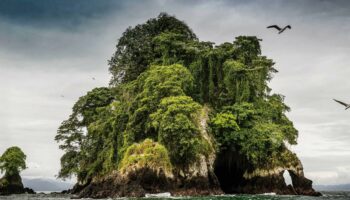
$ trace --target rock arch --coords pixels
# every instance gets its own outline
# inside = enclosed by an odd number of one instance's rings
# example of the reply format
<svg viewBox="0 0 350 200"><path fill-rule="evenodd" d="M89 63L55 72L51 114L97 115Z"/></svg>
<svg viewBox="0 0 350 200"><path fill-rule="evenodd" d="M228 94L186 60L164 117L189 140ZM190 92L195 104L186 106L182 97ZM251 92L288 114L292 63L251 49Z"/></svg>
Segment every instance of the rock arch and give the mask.
<svg viewBox="0 0 350 200"><path fill-rule="evenodd" d="M290 174L288 170L284 170L283 175L285 183L287 186L289 185L293 186L292 179Z"/></svg>
<svg viewBox="0 0 350 200"><path fill-rule="evenodd" d="M269 193L297 195L303 195L320 196L321 194L312 188L312 181L308 179L304 176L303 167L300 161L294 153L292 153L288 150L287 150L290 156L287 160L283 158L279 161L279 165L275 165L274 167L258 168L251 169L242 159L239 155L232 152L220 153L215 165L215 173L218 178L222 190L226 193L247 193L254 194ZM285 180L284 173L287 173L290 179L287 183Z"/></svg>

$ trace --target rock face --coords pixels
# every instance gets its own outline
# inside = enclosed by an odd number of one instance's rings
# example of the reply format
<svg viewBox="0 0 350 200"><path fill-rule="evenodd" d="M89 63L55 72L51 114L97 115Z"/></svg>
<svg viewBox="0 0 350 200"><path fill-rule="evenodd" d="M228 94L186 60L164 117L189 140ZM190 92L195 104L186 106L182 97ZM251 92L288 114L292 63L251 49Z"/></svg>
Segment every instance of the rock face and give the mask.
<svg viewBox="0 0 350 200"><path fill-rule="evenodd" d="M189 179L177 177L170 178L161 170L158 172L148 168L144 168L130 172L126 175L115 173L98 180L94 180L90 183L84 186L76 186L72 193L77 195L79 198L83 198L87 197L94 198L119 197L144 197L146 193L156 193L169 192L173 195L177 196L182 195L196 196L201 195L210 195L223 194L220 188L215 175L213 174L207 177L201 177L199 176Z"/></svg>
<svg viewBox="0 0 350 200"><path fill-rule="evenodd" d="M31 194L35 194L35 193L32 189L28 188L24 188L21 177L17 174L18 175L7 176L5 175L4 177L0 179L0 195L20 194L26 193Z"/></svg>
<svg viewBox="0 0 350 200"><path fill-rule="evenodd" d="M289 171L290 174L292 179L292 183L295 190L296 194L303 195L317 196L321 196L322 194L319 192L315 191L312 187L312 181L304 177L303 173L299 174L295 174L293 171Z"/></svg>
<svg viewBox="0 0 350 200"><path fill-rule="evenodd" d="M321 196L321 194L315 191L312 187L312 181L304 177L303 173L295 173L295 170L287 169L280 168L272 170L266 175L259 176L259 175L254 176L248 178L243 181L241 186L237 190L241 193L253 193L251 194L268 193L273 192L277 194L288 195L302 195L317 196ZM285 170L287 170L291 176L292 181L292 185L286 185L283 175Z"/></svg>
<svg viewBox="0 0 350 200"><path fill-rule="evenodd" d="M158 143L151 140L146 140L142 143L136 144L128 151L122 162L123 166L121 169L103 177L98 177L85 184L78 184L69 192L74 194L81 198L132 197L143 197L147 193L158 193L169 192L174 196L191 196L214 195L226 193L243 193L254 194L269 193L297 195L308 195L317 196L321 195L312 188L312 181L304 177L303 167L297 156L286 148L282 152L270 160L266 167L254 167L245 159L232 149L217 154L214 149L213 140L207 132L208 109L205 105L199 118L200 130L202 136L208 143L210 147L209 154L198 156L197 160L187 166L171 166L168 156L163 146ZM288 171L291 177L293 185L286 185L283 175L284 171Z"/></svg>
<svg viewBox="0 0 350 200"><path fill-rule="evenodd" d="M271 169L258 169L248 172L250 170L241 170L234 167L230 168L238 171L221 171L224 173L215 173L210 162L204 158L199 162L190 167L185 171L175 169L173 174L169 175L162 170L156 170L149 168L143 168L130 171L126 174L122 174L117 172L99 179L96 179L85 185L78 185L70 192L75 194L80 198L84 198L88 197L93 198L120 197L143 197L147 193L156 193L169 192L174 196L193 196L214 195L226 193L242 193L251 194L274 193L284 195L301 195L320 196L321 194L312 188L312 181L304 177L302 164L298 159L297 165L291 166L281 166ZM292 180L292 185L286 185L283 175L284 171L288 171ZM223 179L222 174L226 174L227 179Z"/></svg>
<svg viewBox="0 0 350 200"><path fill-rule="evenodd" d="M253 168L248 164L244 165L245 161L238 157L239 155L225 152L235 160L228 160L232 165L227 167L227 160L217 163L216 174L217 174L224 192L229 193L246 193L251 194L274 193L284 195L300 195L321 196L321 193L315 191L312 187L312 181L304 177L303 167L300 161L295 154L286 149L277 159L277 161L269 167L263 168ZM283 175L286 170L289 173L292 180L292 185L287 185ZM231 171L231 173L226 174L222 172L226 170Z"/></svg>

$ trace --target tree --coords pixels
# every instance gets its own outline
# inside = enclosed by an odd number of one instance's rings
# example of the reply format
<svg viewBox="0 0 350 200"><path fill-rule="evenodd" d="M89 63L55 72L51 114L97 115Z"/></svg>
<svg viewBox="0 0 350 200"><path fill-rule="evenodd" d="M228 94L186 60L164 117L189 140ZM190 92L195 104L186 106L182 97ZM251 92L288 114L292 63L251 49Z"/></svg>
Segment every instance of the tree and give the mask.
<svg viewBox="0 0 350 200"><path fill-rule="evenodd" d="M198 118L198 114L201 107L198 103L194 102L189 96L177 96L175 97L171 97L163 98L161 101L157 111L151 115L152 125L157 130L159 142L165 145L170 150L170 155L171 159L175 165L185 165L194 161L201 150L201 144L204 142L199 133L199 128L196 122Z"/></svg>
<svg viewBox="0 0 350 200"><path fill-rule="evenodd" d="M100 88L96 88L89 92L84 96L80 97L73 107L72 113L67 120L63 121L61 125L58 129L57 134L55 140L60 143L59 148L66 152L61 158L61 169L58 176L62 178L67 178L72 175L76 175L84 177L86 176L84 162L81 161L87 161L87 155L91 155L90 148L92 144L87 139L86 129L90 126L89 125L99 120L100 116L101 109L108 105L114 100L113 91L105 87ZM93 161L97 158L92 158Z"/></svg>
<svg viewBox="0 0 350 200"><path fill-rule="evenodd" d="M231 113L217 113L211 120L211 125L213 133L216 138L216 140L221 147L223 149L231 146L241 140L241 137L238 131L241 130L236 122L236 117Z"/></svg>
<svg viewBox="0 0 350 200"><path fill-rule="evenodd" d="M26 160L26 156L23 152L19 147L14 146L9 148L2 154L2 155L0 158L0 171L5 173L5 177L7 176L11 176L18 175L22 170L26 169L26 165L25 160Z"/></svg>
<svg viewBox="0 0 350 200"><path fill-rule="evenodd" d="M110 66L109 70L112 74L112 78L110 82L111 85L116 85L120 83L125 83L136 79L141 73L145 71L156 58L157 56L153 49L154 47L154 41L153 39L161 33L170 32L181 35L189 40L197 40L196 36L188 26L183 22L165 13L161 13L157 18L150 19L145 24L138 25L133 28L129 27L123 34L116 46L116 51L109 61Z"/></svg>
<svg viewBox="0 0 350 200"><path fill-rule="evenodd" d="M133 92L127 94L133 96L129 110L129 119L125 134L126 141L125 142L127 146L134 142L138 142L147 138L157 139L158 134L150 124L152 120L149 116L157 110L162 99L173 96L184 96L192 92L193 78L188 69L181 65L175 64L176 65L162 66L151 66L147 71L143 73L134 81L127 86L129 86L128 90Z"/></svg>

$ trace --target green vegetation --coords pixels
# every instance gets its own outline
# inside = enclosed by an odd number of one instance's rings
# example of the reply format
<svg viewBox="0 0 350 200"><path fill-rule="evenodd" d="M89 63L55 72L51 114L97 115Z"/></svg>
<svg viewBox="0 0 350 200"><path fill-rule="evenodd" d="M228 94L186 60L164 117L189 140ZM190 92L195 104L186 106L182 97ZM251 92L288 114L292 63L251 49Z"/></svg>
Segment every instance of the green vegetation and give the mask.
<svg viewBox="0 0 350 200"><path fill-rule="evenodd" d="M75 174L81 183L88 182L94 177L107 174L114 170L122 170L134 165L143 166L147 163L162 166L167 169L184 168L197 160L200 155L208 156L213 150L214 145L217 152L226 151L237 152L255 167L271 165L273 162L272 158L280 156L285 149L285 143L296 144L298 133L285 114L290 109L283 103L284 97L278 94L272 94L268 83L277 71L272 60L261 55L259 39L253 36L238 36L233 43L227 42L219 45L209 42L200 42L186 24L169 15L162 13L157 17L133 28L128 28L118 42L116 51L109 63L112 76L109 88L95 88L79 99L73 107L73 113L60 125L55 139L66 153L62 156L59 177L65 178ZM204 106L210 110L208 132L215 145L209 144L203 133L202 118L201 112Z"/></svg>
<svg viewBox="0 0 350 200"><path fill-rule="evenodd" d="M109 62L110 66L110 71L113 76L111 80L111 84L114 85L131 81L135 79L144 71L148 68L151 62L160 57L159 52L153 50L156 40L154 40L156 37L163 33L177 34L183 38L189 40L197 40L195 35L186 24L165 13L161 13L157 18L148 20L146 23L139 25L133 28L128 28L123 34L116 47L117 49Z"/></svg>
<svg viewBox="0 0 350 200"><path fill-rule="evenodd" d="M3 173L5 173L5 177L11 177L9 176L19 175L20 171L26 169L26 165L25 160L26 160L26 156L19 147L14 146L9 148L4 152L0 158L0 171ZM6 181L5 179L2 181Z"/></svg>
<svg viewBox="0 0 350 200"><path fill-rule="evenodd" d="M159 135L158 140L163 144L170 150L170 154L173 163L179 165L183 164L187 164L194 160L198 154L202 151L201 141L204 140L199 133L199 129L195 121L199 113L200 105L187 96L173 96L171 97L167 97L162 99L158 107L159 107L155 113L151 114L152 124L155 128Z"/></svg>
<svg viewBox="0 0 350 200"><path fill-rule="evenodd" d="M136 143L128 147L122 160L120 166L120 171L123 173L133 170L142 168L147 167L151 169L158 170L162 169L165 173L170 174L172 173L172 167L168 153L167 149L162 145L155 142L150 139L147 139L140 143Z"/></svg>

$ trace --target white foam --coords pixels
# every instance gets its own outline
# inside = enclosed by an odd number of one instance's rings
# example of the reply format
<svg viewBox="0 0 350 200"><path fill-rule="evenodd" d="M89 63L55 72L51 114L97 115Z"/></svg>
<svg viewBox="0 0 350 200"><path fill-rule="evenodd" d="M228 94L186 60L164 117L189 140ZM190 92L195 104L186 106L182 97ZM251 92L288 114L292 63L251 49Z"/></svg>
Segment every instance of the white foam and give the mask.
<svg viewBox="0 0 350 200"><path fill-rule="evenodd" d="M171 197L171 194L169 192L165 192L163 193L159 193L149 194L145 194L145 197L148 198L162 198Z"/></svg>

